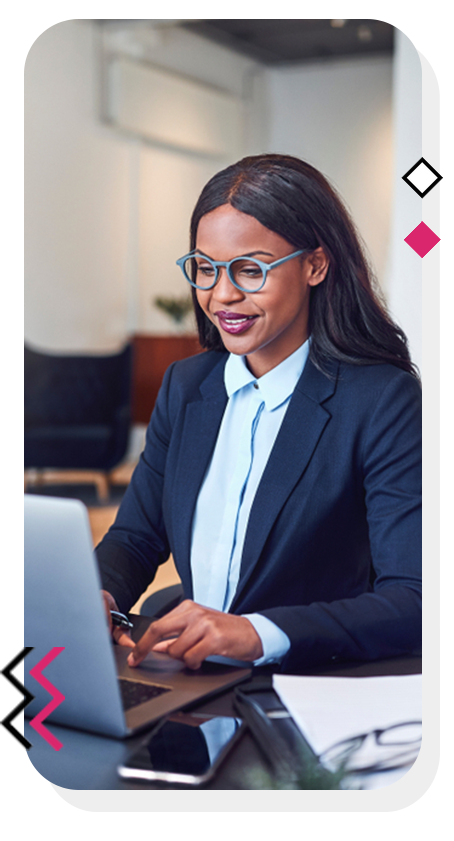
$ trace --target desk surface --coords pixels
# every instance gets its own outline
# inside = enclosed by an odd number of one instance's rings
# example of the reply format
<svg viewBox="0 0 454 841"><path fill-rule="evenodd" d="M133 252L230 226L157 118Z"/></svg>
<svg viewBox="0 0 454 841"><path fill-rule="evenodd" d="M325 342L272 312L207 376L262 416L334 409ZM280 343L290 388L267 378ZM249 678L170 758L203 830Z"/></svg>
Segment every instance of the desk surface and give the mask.
<svg viewBox="0 0 454 841"><path fill-rule="evenodd" d="M183 786L172 786L162 783L127 782L119 777L116 768L133 754L147 736L143 733L122 741L50 724L50 729L63 744L63 748L57 752L43 739L36 739L36 734L25 720L24 735L33 744L28 753L34 767L49 781L65 788L79 790L125 790L168 789L182 790ZM268 770L265 759L251 734L246 730L238 742L227 756L215 777L205 788L209 790L239 790L251 787L245 783L251 771ZM328 669L313 670L310 674L337 676L370 676L416 674L421 673L421 657L409 657L362 663L332 663ZM234 690L229 690L193 707L190 712L210 716L234 716ZM137 640L152 620L148 617L129 615L135 625L131 635ZM251 683L262 684L268 680L271 689L272 676L257 672L251 679ZM281 704L275 694L276 707Z"/></svg>
<svg viewBox="0 0 454 841"><path fill-rule="evenodd" d="M24 731L25 736L34 745L29 751L29 757L35 767L46 779L64 788L80 790L120 790L173 789L180 790L185 787L123 781L117 774L116 767L135 751L144 738L144 734L122 741L94 735L54 725L50 726L52 731L63 744L63 748L57 752L42 739L38 739L26 720ZM213 790L239 790L252 787L247 783L249 773L258 769L267 770L266 762L250 733L246 731L225 759L216 776L205 788ZM411 657L360 664L337 664L328 670L321 670L316 674L335 676L364 676L414 674L421 673L421 658ZM234 715L233 702L233 691L230 690L210 700L199 704L191 711L203 715ZM263 683L263 677L259 675L252 677L252 682Z"/></svg>

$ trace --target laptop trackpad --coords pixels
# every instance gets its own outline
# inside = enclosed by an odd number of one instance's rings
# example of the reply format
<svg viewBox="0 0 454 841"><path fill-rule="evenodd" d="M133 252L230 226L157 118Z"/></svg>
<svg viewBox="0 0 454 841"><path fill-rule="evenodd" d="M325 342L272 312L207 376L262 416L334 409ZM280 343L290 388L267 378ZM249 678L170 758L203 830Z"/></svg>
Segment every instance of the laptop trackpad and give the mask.
<svg viewBox="0 0 454 841"><path fill-rule="evenodd" d="M150 652L138 667L131 670L126 661L131 649L124 646L113 646L114 654L117 666L117 670L119 674L124 674L127 669L129 677L134 673L139 681L141 674L174 674L183 671L186 667L184 662L170 657L169 655L157 652Z"/></svg>

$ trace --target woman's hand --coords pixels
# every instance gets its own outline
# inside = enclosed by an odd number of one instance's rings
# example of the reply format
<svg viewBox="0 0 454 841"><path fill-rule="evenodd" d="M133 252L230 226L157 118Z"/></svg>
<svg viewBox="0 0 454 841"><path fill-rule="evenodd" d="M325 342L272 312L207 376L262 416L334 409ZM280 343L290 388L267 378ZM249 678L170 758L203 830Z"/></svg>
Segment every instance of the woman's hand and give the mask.
<svg viewBox="0 0 454 841"><path fill-rule="evenodd" d="M211 655L219 655L238 660L253 661L264 655L260 638L251 622L246 618L203 607L189 600L185 600L167 615L151 624L128 657L128 665L137 667L150 650L168 653L172 657L183 660L190 669L198 669L205 658Z"/></svg>
<svg viewBox="0 0 454 841"><path fill-rule="evenodd" d="M132 648L134 648L134 643L130 635L130 631L113 625L110 610L119 611L119 609L113 596L107 591L101 590L101 593L105 609L110 633L117 644Z"/></svg>

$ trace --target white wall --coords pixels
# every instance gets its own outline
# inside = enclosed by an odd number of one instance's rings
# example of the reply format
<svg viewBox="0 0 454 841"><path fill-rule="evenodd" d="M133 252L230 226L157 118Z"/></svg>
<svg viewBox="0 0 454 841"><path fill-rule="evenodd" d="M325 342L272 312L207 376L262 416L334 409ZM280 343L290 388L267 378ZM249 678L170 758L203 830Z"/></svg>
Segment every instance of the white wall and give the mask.
<svg viewBox="0 0 454 841"><path fill-rule="evenodd" d="M93 28L83 23L71 22L57 25L46 31L33 45L27 59L25 79L26 91L25 112L26 126L25 149L26 214L25 223L26 246L25 265L25 335L27 340L39 346L58 349L115 348L124 338L127 301L125 278L128 243L128 221L130 190L130 163L128 146L117 136L102 126L96 118L98 108L95 72L95 42Z"/></svg>
<svg viewBox="0 0 454 841"><path fill-rule="evenodd" d="M391 207L393 138L392 133L392 58L370 58L359 60L343 60L268 71L268 81L270 94L270 132L268 141L270 149L297 155L320 169L340 193L350 210L354 220L367 246L380 283L384 287L385 268L388 255L389 225Z"/></svg>
<svg viewBox="0 0 454 841"><path fill-rule="evenodd" d="M394 60L384 58L330 63L268 71L270 122L269 147L274 151L286 151L300 156L319 168L338 189L344 199L365 242L392 315L408 337L412 358L421 369L422 363L422 260L403 240L422 219L422 199L402 180L402 176L422 156L422 84L420 59L414 46L402 32L395 30L396 46Z"/></svg>
<svg viewBox="0 0 454 841"><path fill-rule="evenodd" d="M31 48L26 65L26 218L25 337L28 342L41 349L110 351L120 346L130 331L170 332L173 324L151 304L153 296L186 293L188 287L174 261L188 249L189 216L201 188L211 175L231 161L192 155L146 145L101 123L103 57L115 52L151 60L161 66L189 74L192 78L222 87L242 98L245 111L243 144L252 149L255 135L261 136L260 112L253 104L261 96L259 66L176 28L160 34L145 30L112 32L103 38L98 27L87 21L69 21L57 24L42 34Z"/></svg>
<svg viewBox="0 0 454 841"><path fill-rule="evenodd" d="M26 252L26 340L39 347L57 350L114 350L130 332L170 332L172 323L150 303L157 294L186 294L186 285L174 262L187 249L189 216L201 187L213 173L229 162L154 146L120 133L101 121L103 94L101 83L105 58L114 54L128 55L230 91L241 99L244 109L243 153L278 151L297 154L319 167L340 190L369 248L379 279L384 286L388 253L392 174L392 63L390 59L368 59L265 70L256 63L177 28L157 32L140 26L101 34L98 26L86 21L65 21L45 31L32 46L26 66L26 181L27 187Z"/></svg>

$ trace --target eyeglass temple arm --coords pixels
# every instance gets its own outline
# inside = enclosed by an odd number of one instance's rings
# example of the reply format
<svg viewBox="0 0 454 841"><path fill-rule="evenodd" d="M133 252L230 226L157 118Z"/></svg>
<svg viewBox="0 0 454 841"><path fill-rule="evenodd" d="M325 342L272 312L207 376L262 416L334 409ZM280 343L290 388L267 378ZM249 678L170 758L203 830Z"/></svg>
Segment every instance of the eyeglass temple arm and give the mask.
<svg viewBox="0 0 454 841"><path fill-rule="evenodd" d="M270 264L267 265L269 270L278 266L284 263L289 260L299 256L310 249L303 249L297 251ZM260 263L262 261L256 261ZM268 264L263 264L266 265Z"/></svg>

